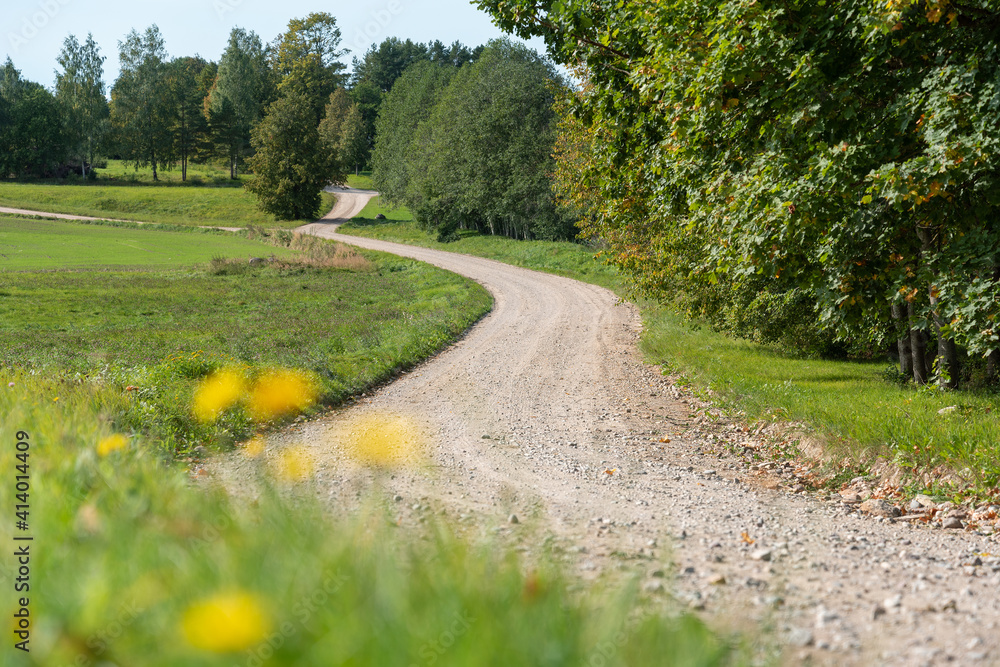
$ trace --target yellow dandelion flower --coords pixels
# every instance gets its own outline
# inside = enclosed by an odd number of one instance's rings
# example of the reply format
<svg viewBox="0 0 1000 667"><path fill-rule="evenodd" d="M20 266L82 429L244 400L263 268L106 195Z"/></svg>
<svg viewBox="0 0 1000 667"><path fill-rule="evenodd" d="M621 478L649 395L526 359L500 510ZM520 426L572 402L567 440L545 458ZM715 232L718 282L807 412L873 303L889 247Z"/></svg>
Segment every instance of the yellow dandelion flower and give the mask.
<svg viewBox="0 0 1000 667"><path fill-rule="evenodd" d="M195 392L193 403L193 410L197 419L203 422L213 421L225 410L240 400L246 389L245 383L241 375L231 370L221 370L213 374L201 382Z"/></svg>
<svg viewBox="0 0 1000 667"><path fill-rule="evenodd" d="M289 482L299 482L307 480L312 476L314 469L314 463L303 447L291 447L281 452L272 467L277 478Z"/></svg>
<svg viewBox="0 0 1000 667"><path fill-rule="evenodd" d="M128 445L128 441L127 437L121 434L114 434L100 440L97 446L96 450L98 454L103 457L120 450L125 449Z"/></svg>
<svg viewBox="0 0 1000 667"><path fill-rule="evenodd" d="M375 413L363 416L345 425L344 439L348 454L363 464L382 467L394 466L413 461L425 447L424 437L417 423L407 417L386 413Z"/></svg>
<svg viewBox="0 0 1000 667"><path fill-rule="evenodd" d="M256 421L266 421L290 414L300 412L316 401L317 391L316 383L304 373L286 370L277 370L260 377L253 388L249 401L250 414Z"/></svg>
<svg viewBox="0 0 1000 667"><path fill-rule="evenodd" d="M263 439L259 437L255 437L244 444L241 449L242 453L249 458L255 458L261 455L265 450L265 443Z"/></svg>
<svg viewBox="0 0 1000 667"><path fill-rule="evenodd" d="M240 652L255 646L267 638L270 630L270 623L259 600L255 596L240 592L218 594L189 607L183 616L181 627L184 637L190 645L196 648L217 653Z"/></svg>

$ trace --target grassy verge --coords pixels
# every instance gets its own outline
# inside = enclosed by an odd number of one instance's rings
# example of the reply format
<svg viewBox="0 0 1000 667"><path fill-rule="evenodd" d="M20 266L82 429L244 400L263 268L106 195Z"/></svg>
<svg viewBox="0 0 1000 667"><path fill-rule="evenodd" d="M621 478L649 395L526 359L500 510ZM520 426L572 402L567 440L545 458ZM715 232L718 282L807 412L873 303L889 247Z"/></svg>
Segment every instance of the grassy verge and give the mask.
<svg viewBox="0 0 1000 667"><path fill-rule="evenodd" d="M382 381L439 350L490 309L491 299L481 286L438 269L380 253L358 253L314 238L293 240L299 251L213 234L135 229L123 230L73 223L40 223L14 224L20 243L36 247L34 263L23 257L16 272L4 272L0 301L0 366L61 378L68 383L96 383L113 388L121 398L108 408L119 428L146 433L159 440L169 452L183 454L199 444L225 443L251 435L255 426L245 410L230 410L216 423L200 424L188 407L198 382L219 368L233 367L250 379L273 367L301 369L317 378L320 403L333 404ZM76 261L88 269L51 271L54 260L44 250L64 244L67 236L85 242L72 245ZM121 268L111 258L129 265L153 248L163 249L161 266ZM277 255L277 261L250 266L246 252L258 256ZM133 242L119 249L105 233L118 232ZM211 263L191 264L212 254Z"/></svg>
<svg viewBox="0 0 1000 667"><path fill-rule="evenodd" d="M704 327L694 327L671 311L649 302L641 302L645 327L643 349L650 361L687 375L697 386L714 390L727 405L754 420L778 419L806 424L828 445L836 463L862 473L876 456L883 456L905 468L910 468L923 479L918 490L947 495L968 491L980 495L1000 497L1000 424L995 417L1000 411L1000 395L985 393L949 392L900 386L887 378L888 361L882 364L818 360L791 356L781 351L718 335ZM513 241L502 238L466 235L456 243L440 244L416 225L406 209L386 210L376 198L355 220L341 228L342 232L488 257L609 287L625 295L624 280L612 270L592 260L593 252L579 245ZM935 482L947 472L948 483ZM388 218L382 222L374 218L380 212Z"/></svg>
<svg viewBox="0 0 1000 667"><path fill-rule="evenodd" d="M420 229L407 209L386 207L382 203L380 197L375 197L357 218L340 228L342 233L387 240L485 257L511 264L574 278L614 289L621 287L622 283L615 269L594 260L596 250L577 243L540 241L522 242L501 237L485 236L466 231L459 231L460 240L449 243L438 243L433 236ZM386 215L386 220L375 219L378 214Z"/></svg>
<svg viewBox="0 0 1000 667"><path fill-rule="evenodd" d="M141 173L134 179L105 177L91 183L0 183L0 206L52 213L72 214L107 219L138 221L190 226L244 227L253 226L291 229L310 221L279 221L259 210L253 197L239 186L231 187L226 180L222 185L213 178L212 185L206 185L205 180L192 176L186 185L170 179L154 184L143 179ZM335 196L324 192L321 209L324 213L335 205Z"/></svg>
<svg viewBox="0 0 1000 667"><path fill-rule="evenodd" d="M352 174L348 174L347 179L347 186L351 188L367 190L373 190L374 186L370 172L362 172L358 175Z"/></svg>

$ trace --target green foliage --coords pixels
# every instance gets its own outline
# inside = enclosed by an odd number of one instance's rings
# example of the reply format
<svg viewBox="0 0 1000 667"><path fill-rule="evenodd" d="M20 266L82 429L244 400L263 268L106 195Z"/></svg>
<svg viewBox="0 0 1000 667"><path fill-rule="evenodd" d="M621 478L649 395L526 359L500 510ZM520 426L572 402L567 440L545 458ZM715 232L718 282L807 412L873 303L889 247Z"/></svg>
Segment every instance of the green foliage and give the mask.
<svg viewBox="0 0 1000 667"><path fill-rule="evenodd" d="M9 58L0 70L0 178L48 175L65 157L64 129L59 105L55 97L41 85L24 79Z"/></svg>
<svg viewBox="0 0 1000 667"><path fill-rule="evenodd" d="M100 145L107 130L109 111L103 79L103 57L92 35L88 34L86 42L81 45L73 34L66 38L58 62L63 71L56 76L56 96L61 106L69 152L79 160L82 177L86 177L88 164L94 163L96 149Z"/></svg>
<svg viewBox="0 0 1000 667"><path fill-rule="evenodd" d="M453 238L457 229L471 229L518 238L569 238L576 234L571 218L557 207L550 189L551 153L555 135L555 117L552 109L553 91L563 84L550 64L526 47L501 40L490 43L475 62L459 70L439 94L443 78L434 64L419 68L414 65L412 79L405 75L386 100L384 115L380 117L373 165L377 184L388 184L387 196L394 200L402 199L428 229L437 229L441 238Z"/></svg>
<svg viewBox="0 0 1000 667"><path fill-rule="evenodd" d="M313 114L314 123L318 124L323 117L324 109L331 94L345 83L344 66L339 60L345 52L339 49L341 34L335 18L329 14L315 11L303 19L294 19L289 22L287 31L276 39L271 49L272 68L279 80L277 94L288 97L297 96L306 100Z"/></svg>
<svg viewBox="0 0 1000 667"><path fill-rule="evenodd" d="M152 166L155 181L158 169L166 168L170 161L172 143L170 129L171 101L164 42L157 26L153 25L142 35L133 29L119 45L121 72L112 89L110 116L116 144L123 158L137 167Z"/></svg>
<svg viewBox="0 0 1000 667"><path fill-rule="evenodd" d="M215 143L223 148L231 166L231 178L237 178L239 162L244 158L249 147L252 127L262 118L266 104L274 97L272 78L263 45L259 37L252 31L248 32L240 28L234 28L231 32L228 45L219 62L217 76L207 99L207 110L216 130Z"/></svg>
<svg viewBox="0 0 1000 667"><path fill-rule="evenodd" d="M983 0L957 4L931 0L816 2L680 1L668 3L523 2L480 1L502 27L526 36L542 35L559 62L583 68L587 85L573 104L592 141L590 156L578 180L580 194L590 199L587 231L611 243L611 255L649 295L716 284L726 276L735 285L749 276L777 277L814 295L823 324L844 337L861 337L872 321L886 323L891 303L907 303L914 308L907 324L985 354L998 346L996 270L1000 236L990 223L1000 199L994 145L999 135L997 9Z"/></svg>
<svg viewBox="0 0 1000 667"><path fill-rule="evenodd" d="M207 67L207 62L198 57L185 57L172 60L168 65L168 82L171 98L170 128L172 136L171 155L179 161L181 166L181 180L186 182L190 159L198 156L208 139L209 124L203 110L206 93L201 85L203 72Z"/></svg>
<svg viewBox="0 0 1000 667"><path fill-rule="evenodd" d="M376 126L376 140L372 155L373 179L374 185L387 201L398 204L405 203L410 176L409 168L411 148L418 126L429 118L432 110L454 75L456 69L423 62L415 64L406 71L387 95L380 109Z"/></svg>
<svg viewBox="0 0 1000 667"><path fill-rule="evenodd" d="M316 119L309 99L296 94L286 94L271 105L267 114L253 130L252 143L256 153L248 162L256 177L246 183L245 188L256 197L261 209L283 220L310 218L315 217L322 201L320 193L329 183L344 183L344 177L335 149L321 142Z"/></svg>
<svg viewBox="0 0 1000 667"><path fill-rule="evenodd" d="M344 88L338 88L331 96L326 108L324 118L319 127L319 138L327 149L333 152L341 171L353 170L357 173L367 158L368 148L368 134L362 113L358 104L351 101L351 96Z"/></svg>

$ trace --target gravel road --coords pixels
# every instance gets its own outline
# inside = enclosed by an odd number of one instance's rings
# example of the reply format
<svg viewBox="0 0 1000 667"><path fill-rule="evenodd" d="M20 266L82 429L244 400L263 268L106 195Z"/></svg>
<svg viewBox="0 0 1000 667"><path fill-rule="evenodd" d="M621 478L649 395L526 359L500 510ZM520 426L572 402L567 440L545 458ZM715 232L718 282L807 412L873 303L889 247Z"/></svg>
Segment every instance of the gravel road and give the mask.
<svg viewBox="0 0 1000 667"><path fill-rule="evenodd" d="M296 424L269 439L268 457L291 445L302 446L317 466L317 489L337 508L347 507L375 485L396 511L401 525L416 524L436 512L519 545L529 558L543 548L539 536L551 536L544 548L560 552L584 580L616 573L638 573L645 594L657 598L675 597L721 628L767 628L787 663L883 665L1000 664L1000 543L991 528L943 530L918 521L924 508L905 519L871 517L879 503L860 504L872 491L858 482L858 496L815 494L795 487L794 469L749 464L727 443L755 448L761 436L725 419L706 420L706 407L642 360L636 346L642 325L637 309L600 287L479 258L337 234L336 224L360 211L374 193L342 190L337 207L323 220L299 231L427 262L480 281L495 297L495 309L459 342L391 384L317 420ZM425 432L430 443L424 463L375 480L371 471L351 463L345 452L343 424L366 414L390 414L412 416ZM220 478L250 474L251 464L234 455L215 469ZM933 508L950 513L961 523L961 508Z"/></svg>

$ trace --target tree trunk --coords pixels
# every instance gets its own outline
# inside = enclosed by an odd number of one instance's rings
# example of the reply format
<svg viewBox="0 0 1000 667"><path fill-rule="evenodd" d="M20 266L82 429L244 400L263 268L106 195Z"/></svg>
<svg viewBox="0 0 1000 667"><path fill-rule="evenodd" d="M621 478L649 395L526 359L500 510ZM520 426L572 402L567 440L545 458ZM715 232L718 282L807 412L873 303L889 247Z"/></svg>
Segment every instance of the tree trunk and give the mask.
<svg viewBox="0 0 1000 667"><path fill-rule="evenodd" d="M943 332L944 325L938 310L939 299L934 295L934 290L932 286L929 298L933 314L934 325L937 342L937 349L936 368L938 375L937 382L943 388L954 389L958 387L958 376L959 370L958 365L957 348L953 338L946 338Z"/></svg>
<svg viewBox="0 0 1000 667"><path fill-rule="evenodd" d="M915 383L919 385L923 385L927 382L926 349L926 341L922 330L910 328L910 342L913 378ZM914 318L914 309L912 303L907 305L907 316L910 323Z"/></svg>
<svg viewBox="0 0 1000 667"><path fill-rule="evenodd" d="M996 381L1000 375L1000 349L995 349L987 356L987 381L992 383Z"/></svg>
<svg viewBox="0 0 1000 667"><path fill-rule="evenodd" d="M911 348L911 340L912 334L906 309L902 304L892 304L892 317L898 322L897 327L898 334L897 345L899 360L900 372L903 376L910 377L913 375L913 360Z"/></svg>

